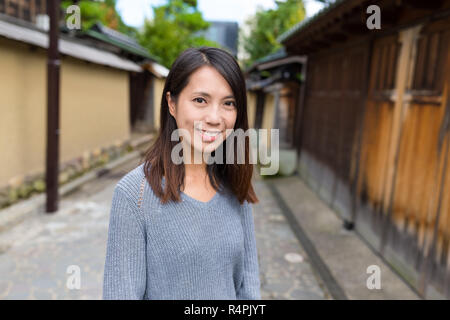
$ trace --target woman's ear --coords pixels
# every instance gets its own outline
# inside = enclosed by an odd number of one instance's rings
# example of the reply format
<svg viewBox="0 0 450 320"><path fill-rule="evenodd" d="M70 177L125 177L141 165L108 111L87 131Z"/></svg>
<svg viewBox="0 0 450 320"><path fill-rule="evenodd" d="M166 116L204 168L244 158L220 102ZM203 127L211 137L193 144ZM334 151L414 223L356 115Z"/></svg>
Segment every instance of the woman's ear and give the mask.
<svg viewBox="0 0 450 320"><path fill-rule="evenodd" d="M171 95L169 91L166 94L166 98L168 105L170 114L175 118L175 105L172 99L171 100Z"/></svg>

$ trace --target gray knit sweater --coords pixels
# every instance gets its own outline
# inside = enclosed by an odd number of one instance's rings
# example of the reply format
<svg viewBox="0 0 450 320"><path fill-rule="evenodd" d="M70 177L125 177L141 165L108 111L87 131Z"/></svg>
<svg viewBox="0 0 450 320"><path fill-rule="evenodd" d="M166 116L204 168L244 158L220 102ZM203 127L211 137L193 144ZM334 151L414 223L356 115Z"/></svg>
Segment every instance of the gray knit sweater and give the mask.
<svg viewBox="0 0 450 320"><path fill-rule="evenodd" d="M177 203L173 201L162 205L145 179L143 168L143 163L122 177L115 187L110 215L103 284L103 299L200 300L230 300L261 299L258 260L251 204L246 201L241 205L233 194L224 187L209 202L201 202L180 191L182 202ZM163 188L166 180L162 178Z"/></svg>

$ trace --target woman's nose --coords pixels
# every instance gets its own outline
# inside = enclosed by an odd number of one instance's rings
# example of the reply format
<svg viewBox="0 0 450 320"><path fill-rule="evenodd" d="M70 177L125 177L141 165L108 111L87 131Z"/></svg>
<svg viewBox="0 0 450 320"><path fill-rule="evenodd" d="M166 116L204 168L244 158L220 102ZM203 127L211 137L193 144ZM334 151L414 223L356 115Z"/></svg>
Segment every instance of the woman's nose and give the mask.
<svg viewBox="0 0 450 320"><path fill-rule="evenodd" d="M221 112L219 106L215 105L212 105L207 112L206 118L205 119L208 123L213 124L220 124L221 120Z"/></svg>

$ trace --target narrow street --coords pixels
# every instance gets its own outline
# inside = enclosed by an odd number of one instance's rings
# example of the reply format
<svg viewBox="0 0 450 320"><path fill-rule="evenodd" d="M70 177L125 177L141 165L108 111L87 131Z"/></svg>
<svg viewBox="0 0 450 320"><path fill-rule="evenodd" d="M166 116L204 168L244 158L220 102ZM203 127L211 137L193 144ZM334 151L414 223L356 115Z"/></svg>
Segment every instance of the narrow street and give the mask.
<svg viewBox="0 0 450 320"><path fill-rule="evenodd" d="M136 166L138 162L134 161L118 168L96 180L86 184L76 191L61 199L59 212L49 215L42 212L36 213L11 229L0 233L0 275L0 299L101 299L104 262L106 246L110 205L114 186L121 177ZM324 291L311 267L304 251L293 233L266 184L258 176L253 183L261 203L253 205L260 269L262 299L326 299L330 296ZM66 284L72 272L68 267L74 265L80 267L80 289L68 289Z"/></svg>
<svg viewBox="0 0 450 320"><path fill-rule="evenodd" d="M342 223L337 214L327 207L303 182L298 176L264 179L255 172L254 187L260 202L253 205L253 212L260 270L261 294L263 300L381 299L419 299L415 292L364 243L356 233L342 229ZM61 199L59 212L50 215L37 211L18 225L0 233L0 291L0 299L101 299L103 275L111 200L115 184L128 172L140 163L136 160L118 167L102 177L87 183ZM371 265L379 266L381 273L381 290L369 290L365 283L369 275L365 270ZM73 266L79 268L80 288L69 289L68 281L74 271Z"/></svg>
<svg viewBox="0 0 450 320"><path fill-rule="evenodd" d="M157 0L129 1L92 1L0 0L0 168L0 299L101 300L111 208L115 187L121 178L140 165L153 140L158 139L152 154L163 159L165 173L170 159L178 164L181 149L206 141L204 152L209 154L222 133L232 131L240 146L240 135L251 138L252 155L225 159L256 163L252 182L259 202L252 205L263 300L446 300L450 299L450 27L450 0L428 1L364 0L206 1ZM175 146L177 139L194 128L195 137ZM228 173L243 176L240 185L249 186L244 171ZM266 176L259 168L265 166L276 169ZM157 247L150 241L147 249Z"/></svg>

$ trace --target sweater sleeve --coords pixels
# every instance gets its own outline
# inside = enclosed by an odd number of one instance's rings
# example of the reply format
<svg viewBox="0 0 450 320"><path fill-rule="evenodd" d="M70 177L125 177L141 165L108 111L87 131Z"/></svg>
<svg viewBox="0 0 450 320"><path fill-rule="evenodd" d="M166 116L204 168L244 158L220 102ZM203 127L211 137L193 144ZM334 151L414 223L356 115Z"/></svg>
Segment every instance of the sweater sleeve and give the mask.
<svg viewBox="0 0 450 320"><path fill-rule="evenodd" d="M241 286L237 292L237 300L261 300L260 291L260 281L259 274L258 257L254 229L254 224L251 204L245 201L243 205L243 211L242 223L244 231L244 242L245 250L243 274L243 278Z"/></svg>
<svg viewBox="0 0 450 320"><path fill-rule="evenodd" d="M144 299L146 284L146 244L143 227L139 224L126 193L120 186L116 186L113 195L109 221L108 238L107 242L103 284L103 300L140 300Z"/></svg>

